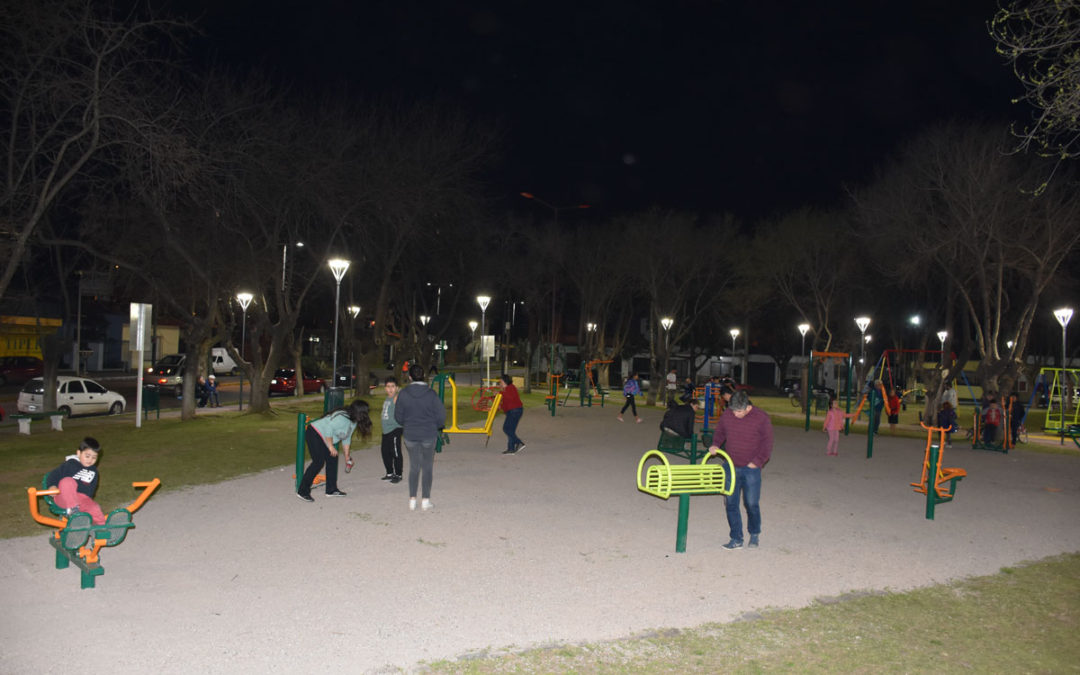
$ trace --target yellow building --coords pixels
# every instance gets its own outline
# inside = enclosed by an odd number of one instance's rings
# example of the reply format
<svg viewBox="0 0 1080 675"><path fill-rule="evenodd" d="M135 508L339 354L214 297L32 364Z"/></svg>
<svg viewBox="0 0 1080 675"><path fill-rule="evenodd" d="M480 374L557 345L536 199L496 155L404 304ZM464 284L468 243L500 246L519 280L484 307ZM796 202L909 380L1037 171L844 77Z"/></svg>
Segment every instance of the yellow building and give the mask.
<svg viewBox="0 0 1080 675"><path fill-rule="evenodd" d="M62 323L60 319L17 316L0 316L0 356L33 356L42 359L41 338L55 332L61 327Z"/></svg>

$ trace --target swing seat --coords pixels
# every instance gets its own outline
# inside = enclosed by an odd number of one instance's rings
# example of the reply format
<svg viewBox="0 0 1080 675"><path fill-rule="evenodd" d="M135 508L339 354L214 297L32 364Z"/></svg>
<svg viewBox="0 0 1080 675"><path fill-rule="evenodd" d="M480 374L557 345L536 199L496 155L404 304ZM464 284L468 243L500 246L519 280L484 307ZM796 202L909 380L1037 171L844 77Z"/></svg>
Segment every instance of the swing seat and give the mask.
<svg viewBox="0 0 1080 675"><path fill-rule="evenodd" d="M707 464L711 456L707 454L700 464L671 465L664 454L657 450L650 450L644 454L639 462L638 473L638 490L666 499L672 495L733 494L735 473L730 457L721 450L716 456L722 463ZM652 457L658 458L661 463L651 465L646 469L644 465Z"/></svg>

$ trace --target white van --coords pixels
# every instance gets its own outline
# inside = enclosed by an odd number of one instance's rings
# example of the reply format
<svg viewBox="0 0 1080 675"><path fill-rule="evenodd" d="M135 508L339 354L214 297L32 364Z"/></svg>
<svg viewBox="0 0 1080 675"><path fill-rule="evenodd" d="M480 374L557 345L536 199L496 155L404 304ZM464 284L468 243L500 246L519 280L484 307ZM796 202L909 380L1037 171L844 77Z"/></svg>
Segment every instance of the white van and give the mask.
<svg viewBox="0 0 1080 675"><path fill-rule="evenodd" d="M211 349L210 362L213 373L217 375L225 374L234 375L239 372L238 366L228 353L226 349L221 347L215 347Z"/></svg>

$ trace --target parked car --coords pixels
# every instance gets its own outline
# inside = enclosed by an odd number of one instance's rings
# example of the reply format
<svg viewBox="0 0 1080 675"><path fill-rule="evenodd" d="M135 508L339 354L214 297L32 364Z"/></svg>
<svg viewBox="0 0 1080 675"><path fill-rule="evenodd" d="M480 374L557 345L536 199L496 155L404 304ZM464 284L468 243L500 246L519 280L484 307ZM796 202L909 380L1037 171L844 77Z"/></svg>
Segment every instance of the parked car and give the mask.
<svg viewBox="0 0 1080 675"><path fill-rule="evenodd" d="M0 358L0 386L8 384L21 384L33 378L43 376L43 363L41 359L33 356L6 356Z"/></svg>
<svg viewBox="0 0 1080 675"><path fill-rule="evenodd" d="M96 381L81 377L59 376L57 380L57 410L66 416L96 414L120 414L126 407L126 400L121 394L111 391ZM17 399L17 408L20 413L35 413L44 412L44 379L39 377L30 380L24 385Z"/></svg>
<svg viewBox="0 0 1080 675"><path fill-rule="evenodd" d="M275 373L270 382L269 389L269 394L272 395L276 393L289 394L293 394L296 389L296 373L295 369L287 368L280 368ZM324 380L307 373L303 373L303 388L305 393L322 393L325 386Z"/></svg>
<svg viewBox="0 0 1080 675"><path fill-rule="evenodd" d="M785 395L791 395L799 391L801 384L801 380L797 378L787 378L782 381L781 388L781 393ZM813 395L822 395L835 396L835 390L829 387L815 384L811 388Z"/></svg>

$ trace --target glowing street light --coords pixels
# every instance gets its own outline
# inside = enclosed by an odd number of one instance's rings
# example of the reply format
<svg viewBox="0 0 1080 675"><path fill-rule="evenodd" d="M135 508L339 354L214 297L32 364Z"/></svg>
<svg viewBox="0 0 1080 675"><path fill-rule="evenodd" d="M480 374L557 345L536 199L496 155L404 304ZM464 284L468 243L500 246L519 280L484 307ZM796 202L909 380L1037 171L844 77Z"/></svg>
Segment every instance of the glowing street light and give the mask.
<svg viewBox="0 0 1080 675"><path fill-rule="evenodd" d="M945 363L945 342L948 336L948 331L942 330L937 332L937 336L939 339L941 346L941 355L940 362L943 367Z"/></svg>
<svg viewBox="0 0 1080 675"><path fill-rule="evenodd" d="M865 333L871 322L870 317L863 316L855 318L856 324L860 331L862 337L861 344L861 348L860 363L864 363L865 359Z"/></svg>
<svg viewBox="0 0 1080 675"><path fill-rule="evenodd" d="M338 325L340 291L340 284L343 277L349 268L350 262L343 259L330 259L328 263L336 282L335 301L334 324L333 360L332 371L336 378L337 368Z"/></svg>
<svg viewBox="0 0 1080 675"><path fill-rule="evenodd" d="M805 356L806 355L805 344L805 337L811 327L809 323L802 323L797 326L797 328L799 331L802 338L802 347L801 354Z"/></svg>
<svg viewBox="0 0 1080 675"><path fill-rule="evenodd" d="M1066 350L1067 342L1067 326L1073 315L1073 309L1069 308L1061 308L1054 311L1054 316L1062 327L1062 331L1061 396L1061 443L1064 444L1065 430L1065 411L1066 395L1065 395L1067 383L1065 370L1067 354Z"/></svg>
<svg viewBox="0 0 1080 675"><path fill-rule="evenodd" d="M253 294L246 292L240 292L236 297L242 309L242 329L241 356L242 360L246 360L246 311L253 299ZM244 372L241 368L240 385L239 410L242 411L243 407L243 378Z"/></svg>
<svg viewBox="0 0 1080 675"><path fill-rule="evenodd" d="M491 300L490 296L480 295L476 297L476 299L482 311L481 330L481 339L482 343L486 334L485 321L485 317L486 309ZM481 351L484 353L486 370L486 375L485 380L490 382L490 360L485 351Z"/></svg>
<svg viewBox="0 0 1080 675"><path fill-rule="evenodd" d="M733 360L732 369L732 377L734 377L734 362L736 346L736 338L740 335L740 330L737 328L733 328L728 331L732 339L732 362Z"/></svg>

